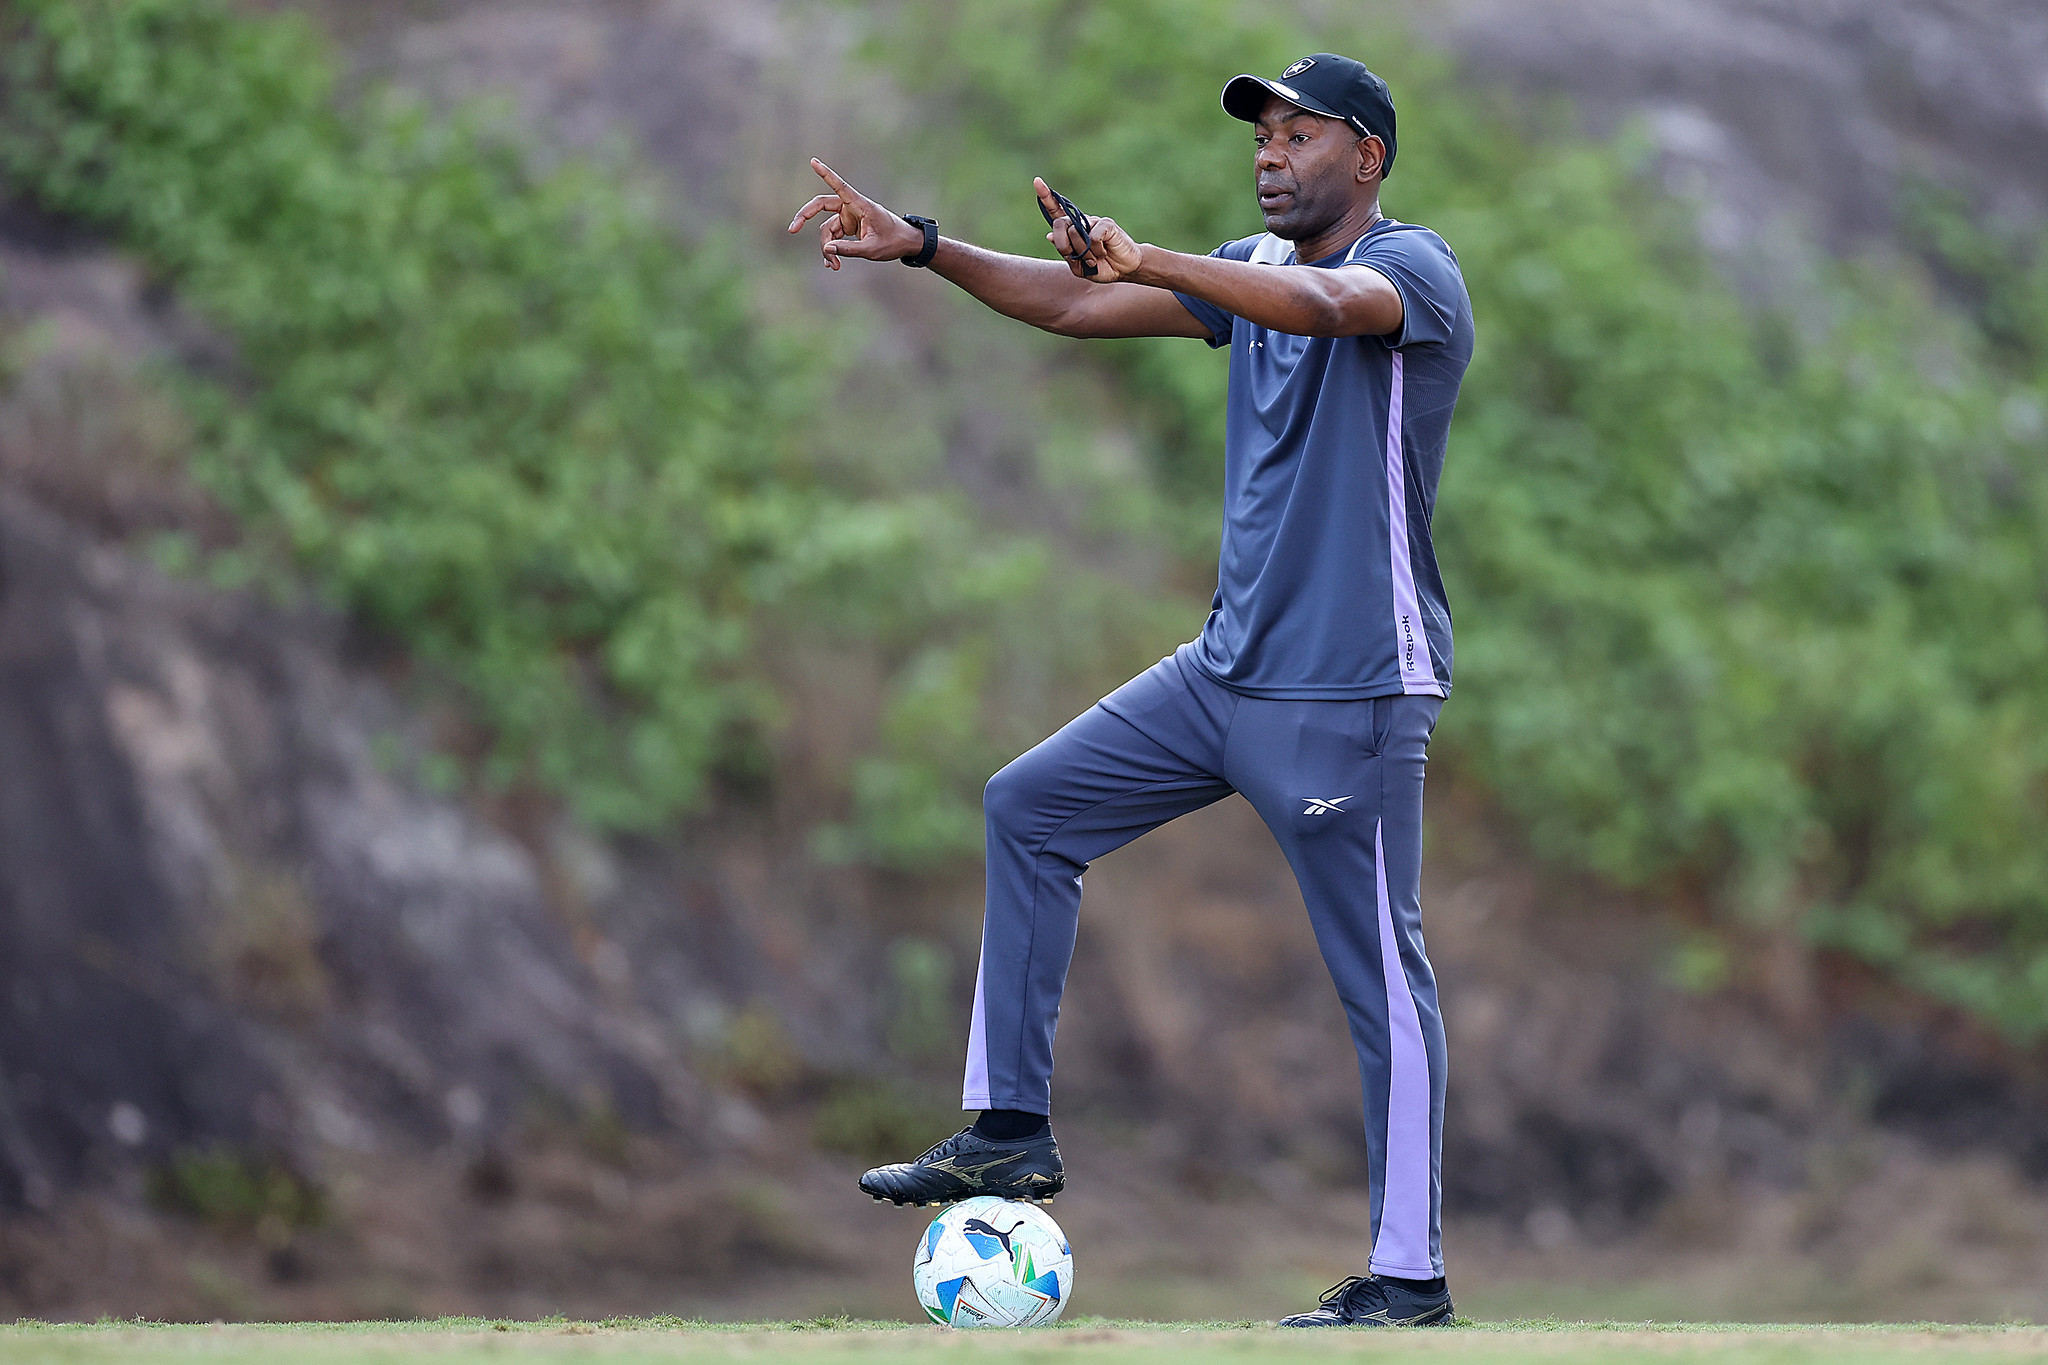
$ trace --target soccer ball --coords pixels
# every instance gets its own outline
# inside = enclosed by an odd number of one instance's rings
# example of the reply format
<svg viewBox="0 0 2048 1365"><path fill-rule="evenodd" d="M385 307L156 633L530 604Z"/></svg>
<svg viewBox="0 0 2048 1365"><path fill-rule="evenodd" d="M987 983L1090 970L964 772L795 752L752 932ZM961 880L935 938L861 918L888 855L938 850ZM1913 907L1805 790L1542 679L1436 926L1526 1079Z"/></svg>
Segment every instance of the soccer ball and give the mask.
<svg viewBox="0 0 2048 1365"><path fill-rule="evenodd" d="M1073 1288L1072 1255L1067 1239L1049 1214L1032 1205L983 1195L953 1205L935 1219L917 1243L912 1281L920 1304L935 1322L960 1328L1017 1327L1049 1324L1060 1316Z"/></svg>

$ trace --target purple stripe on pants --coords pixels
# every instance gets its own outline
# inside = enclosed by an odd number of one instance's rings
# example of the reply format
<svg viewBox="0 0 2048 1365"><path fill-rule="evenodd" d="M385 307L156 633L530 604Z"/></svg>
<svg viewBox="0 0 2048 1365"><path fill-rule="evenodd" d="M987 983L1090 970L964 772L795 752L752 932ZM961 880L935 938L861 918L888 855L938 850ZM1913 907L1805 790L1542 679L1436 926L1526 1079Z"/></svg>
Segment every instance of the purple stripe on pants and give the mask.
<svg viewBox="0 0 2048 1365"><path fill-rule="evenodd" d="M1375 824L1376 899L1382 973L1386 995L1389 1047L1386 1154L1381 1217L1371 1257L1372 1272L1406 1278L1432 1278L1436 1273L1431 1249L1433 1140L1430 1067L1422 1027L1397 942L1388 887L1382 826Z"/></svg>

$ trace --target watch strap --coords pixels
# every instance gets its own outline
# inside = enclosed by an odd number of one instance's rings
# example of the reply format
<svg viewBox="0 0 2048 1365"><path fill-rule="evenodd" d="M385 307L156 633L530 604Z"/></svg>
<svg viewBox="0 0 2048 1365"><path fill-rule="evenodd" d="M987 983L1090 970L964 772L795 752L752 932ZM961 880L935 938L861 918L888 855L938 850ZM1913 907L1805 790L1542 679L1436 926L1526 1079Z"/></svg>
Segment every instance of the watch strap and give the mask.
<svg viewBox="0 0 2048 1365"><path fill-rule="evenodd" d="M923 243L921 249L913 255L901 258L905 265L914 268L923 268L929 265L935 254L939 243L938 223L936 219L914 214L904 214L905 221L920 228L923 233Z"/></svg>

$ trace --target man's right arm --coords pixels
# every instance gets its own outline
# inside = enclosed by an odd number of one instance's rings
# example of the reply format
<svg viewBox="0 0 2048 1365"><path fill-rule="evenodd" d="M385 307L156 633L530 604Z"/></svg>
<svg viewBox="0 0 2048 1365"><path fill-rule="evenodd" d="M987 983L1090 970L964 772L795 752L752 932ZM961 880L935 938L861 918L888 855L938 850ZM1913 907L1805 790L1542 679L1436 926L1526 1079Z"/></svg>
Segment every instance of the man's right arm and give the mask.
<svg viewBox="0 0 2048 1365"><path fill-rule="evenodd" d="M928 267L997 312L1059 335L1092 338L1167 336L1209 339L1210 333L1169 290L1109 279L1099 282L1084 277L1077 265L997 253L943 236ZM814 217L822 217L819 248L827 266L836 270L846 258L898 262L922 249L922 231L854 189L820 160L813 159L811 166L832 190L806 203L788 227L793 234ZM1062 235L1055 243L1078 245Z"/></svg>

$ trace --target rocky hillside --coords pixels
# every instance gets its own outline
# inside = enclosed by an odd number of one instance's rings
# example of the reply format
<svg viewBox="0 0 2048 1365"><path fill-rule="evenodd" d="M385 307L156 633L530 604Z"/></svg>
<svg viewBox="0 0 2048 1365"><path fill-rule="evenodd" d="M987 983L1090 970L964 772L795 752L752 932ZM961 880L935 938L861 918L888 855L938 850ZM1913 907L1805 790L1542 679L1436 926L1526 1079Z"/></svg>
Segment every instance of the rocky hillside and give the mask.
<svg viewBox="0 0 2048 1365"><path fill-rule="evenodd" d="M1693 186L1728 201L1728 211L1757 225L1778 225L1838 249L1881 243L1894 228L1899 177L1910 173L1956 179L1976 189L1990 213L2035 218L2048 208L2048 14L2022 0L1957 5L1939 0L1834 0L1806 5L1780 0L1623 0L1573 5L1451 0L1421 13L1423 24L1457 46L1475 69L1533 92L1565 93L1596 127L1640 117ZM1727 220L1708 225L1710 236L1736 229Z"/></svg>

